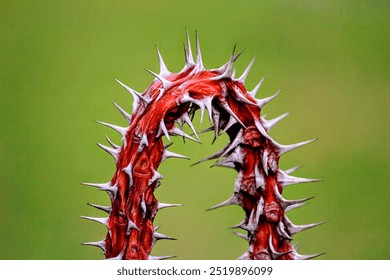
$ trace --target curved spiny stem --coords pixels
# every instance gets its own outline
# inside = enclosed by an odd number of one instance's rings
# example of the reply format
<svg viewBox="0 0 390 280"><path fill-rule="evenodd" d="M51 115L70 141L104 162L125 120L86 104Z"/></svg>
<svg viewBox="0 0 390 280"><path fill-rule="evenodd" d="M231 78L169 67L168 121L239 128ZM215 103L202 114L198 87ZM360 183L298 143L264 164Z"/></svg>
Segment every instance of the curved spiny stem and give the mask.
<svg viewBox="0 0 390 280"><path fill-rule="evenodd" d="M268 121L261 117L261 109L279 94L280 90L272 96L256 100L255 96L263 80L249 93L244 84L254 61L253 59L238 80L233 77L233 63L241 53L236 56L233 52L228 62L222 67L212 70L205 70L203 63L198 36L196 36L196 59L193 58L190 41L187 33L187 45L185 49L186 65L180 73L171 73L166 66L158 48L157 53L160 64L160 74L149 71L155 79L145 92L140 93L118 81L134 98L132 116L115 104L130 126L124 127L98 122L119 132L124 139L121 148L108 140L112 148L99 144L104 150L114 157L117 169L110 182L102 184L86 184L108 192L113 205L106 207L92 204L90 205L109 214L107 218L82 217L104 224L109 231L103 241L84 243L102 248L107 259L163 259L168 257L151 257L152 248L158 240L172 238L157 232L153 222L157 212L161 209L181 205L158 202L153 193L164 177L157 171L161 162L170 158L188 158L165 149L162 137L170 141L173 136L185 137L196 142L200 141L191 120L195 112L199 110L202 118L205 109L212 126L205 131L213 131L216 139L223 131L228 134L230 141L222 150L198 162L217 158L215 165L232 168L238 172L231 198L209 209L230 205L240 205L244 211L245 216L243 222L236 226L247 231L247 235L237 234L248 242L249 248L239 259L303 259L302 255L298 254L291 244L292 236L301 231L318 225L318 223L301 226L294 225L284 214L289 210L302 206L307 199L297 200L286 200L281 194L286 185L316 181L288 175L295 170L283 171L279 169L279 159L282 154L311 142L313 140L291 145L283 145L276 142L267 132L287 114ZM195 138L181 130L175 123L182 125L187 123L193 132Z"/></svg>

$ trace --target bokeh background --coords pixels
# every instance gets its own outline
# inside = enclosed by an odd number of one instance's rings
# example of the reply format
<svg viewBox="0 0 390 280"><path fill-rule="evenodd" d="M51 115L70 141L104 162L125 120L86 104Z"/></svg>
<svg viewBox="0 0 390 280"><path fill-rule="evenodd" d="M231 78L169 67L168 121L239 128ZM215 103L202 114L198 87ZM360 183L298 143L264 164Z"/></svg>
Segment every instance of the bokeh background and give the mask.
<svg viewBox="0 0 390 280"><path fill-rule="evenodd" d="M132 98L113 79L117 78L142 92L153 79L143 68L159 71L154 45L159 47L170 70L179 71L184 65L183 47L186 26L194 43L195 31L199 32L204 63L207 68L215 68L227 62L235 43L246 51L236 63L237 73L241 73L255 54L257 59L247 80L247 89L252 89L262 76L266 78L258 97L269 96L282 86L282 94L263 110L271 118L290 111L290 116L273 129L271 134L278 142L287 144L315 138L320 140L283 156L281 166L286 169L302 163L297 176L321 178L323 182L291 186L283 192L288 199L316 196L308 205L291 212L290 217L296 224L326 221L324 225L297 235L294 240L303 254L328 252L319 259L390 259L389 120L390 54L390 1L252 1L246 0L200 1L14 1L3 0L0 4L0 238L0 259L103 259L98 248L80 246L81 242L101 240L107 231L103 226L78 218L79 215L104 216L100 211L87 206L87 202L108 204L106 194L84 186L80 182L108 182L114 171L113 160L96 146L96 142L105 143L105 133L116 141L121 140L114 132L92 121L96 119L122 125L126 124L111 102L114 101L131 112ZM239 207L232 206L209 212L207 208L228 198L232 193L235 174L232 170L210 167L212 161L189 167L197 160L221 148L228 141L224 135L211 145L212 135L203 134L201 138L203 145L175 139L171 150L190 156L192 161L171 160L164 162L158 171L165 177L156 195L161 202L186 204L180 208L161 210L155 220L162 233L176 237L179 241L160 241L153 251L153 255L178 255L177 259L235 259L247 249L245 241L233 235L228 227L242 221L243 213ZM208 125L198 125L199 130Z"/></svg>

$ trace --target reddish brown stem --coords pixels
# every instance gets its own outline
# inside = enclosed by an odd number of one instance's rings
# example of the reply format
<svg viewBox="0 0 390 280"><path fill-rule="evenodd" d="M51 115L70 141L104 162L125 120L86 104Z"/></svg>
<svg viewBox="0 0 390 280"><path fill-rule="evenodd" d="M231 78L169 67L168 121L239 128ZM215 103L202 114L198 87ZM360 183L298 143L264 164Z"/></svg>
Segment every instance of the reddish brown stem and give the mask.
<svg viewBox="0 0 390 280"><path fill-rule="evenodd" d="M152 257L151 252L155 243L160 239L173 239L157 232L152 223L158 210L165 207L174 206L158 202L154 195L154 191L160 184L161 175L157 171L161 162L170 157L185 157L168 151L163 145L162 137L170 138L176 135L198 141L191 119L196 110L201 110L201 119L204 113L209 119L216 137L224 131L229 135L230 141L227 146L215 154L204 160L218 159L215 165L233 168L238 172L232 197L211 209L233 204L242 206L246 217L237 227L247 231L247 235L243 236L249 243L249 248L239 259L307 259L315 256L303 256L298 254L290 243L294 234L318 224L299 226L292 224L286 215L287 211L301 205L305 200L288 201L282 197L283 188L290 184L315 181L316 180L294 177L279 169L279 159L281 155L312 141L289 145L282 145L273 140L268 133L272 126L284 116L271 120L266 120L260 116L262 107L279 94L259 100L254 97L259 85L251 93L246 90L244 83L252 62L239 79L232 76L232 66L238 56L233 53L229 61L219 69L211 70L204 70L198 40L196 62L193 61L189 39L186 51L186 64L183 70L177 74L171 73L167 70L159 52L160 66L160 75L150 71L156 78L145 92L141 94L121 83L124 88L134 96L133 112L131 116L117 106L128 121L130 126L123 128L103 123L121 133L123 137L123 145L118 147L111 143L113 148L101 146L116 159L116 172L108 184L89 184L106 191L110 194L112 207L94 206L109 213L108 219L83 217L103 223L109 228L105 239L99 242L90 242L85 244L101 247L104 251L106 258L121 259L162 259L167 257ZM194 138L186 134L174 124L181 126L187 123L194 132Z"/></svg>

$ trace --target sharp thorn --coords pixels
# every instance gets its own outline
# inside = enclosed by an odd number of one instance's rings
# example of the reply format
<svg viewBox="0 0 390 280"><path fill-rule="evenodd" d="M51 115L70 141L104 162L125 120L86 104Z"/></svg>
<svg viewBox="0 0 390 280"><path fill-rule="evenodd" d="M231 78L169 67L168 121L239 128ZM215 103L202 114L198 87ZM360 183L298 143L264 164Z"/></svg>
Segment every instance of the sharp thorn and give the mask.
<svg viewBox="0 0 390 280"><path fill-rule="evenodd" d="M198 32L196 32L196 64L197 72L200 72L204 70L204 68L202 58L201 52L199 39Z"/></svg>
<svg viewBox="0 0 390 280"><path fill-rule="evenodd" d="M274 247L272 243L272 236L270 236L269 239L269 247L272 259L274 259L274 260L279 258L280 257L284 256L293 252L293 250L291 250L284 252L277 252Z"/></svg>
<svg viewBox="0 0 390 280"><path fill-rule="evenodd" d="M116 162L118 159L119 153L120 152L116 150L116 149L105 146L99 143L97 145L112 156L115 160Z"/></svg>
<svg viewBox="0 0 390 280"><path fill-rule="evenodd" d="M114 105L120 112L124 117L126 120L129 125L130 123L132 118L131 114L128 113L117 104L118 103L113 102Z"/></svg>
<svg viewBox="0 0 390 280"><path fill-rule="evenodd" d="M284 222L288 231L290 236L292 237L293 236L296 234L308 229L316 227L324 223L323 221L320 222L303 225L296 225L291 222L287 217L288 216L284 215Z"/></svg>
<svg viewBox="0 0 390 280"><path fill-rule="evenodd" d="M176 127L175 126L171 132L171 134L176 135L178 135L189 139L195 142L201 143L200 142L200 141L188 135L184 132L178 128Z"/></svg>
<svg viewBox="0 0 390 280"><path fill-rule="evenodd" d="M105 225L107 228L108 222L108 217L104 218L93 217L85 216L79 216L79 217L87 220L94 221L101 224Z"/></svg>
<svg viewBox="0 0 390 280"><path fill-rule="evenodd" d="M200 163L208 160L220 158L223 153L225 152L228 147L229 146L227 146L213 154L198 161L191 165L192 166L196 165Z"/></svg>
<svg viewBox="0 0 390 280"><path fill-rule="evenodd" d="M82 245L91 246L97 247L103 250L104 253L106 250L106 241L105 239L100 241L94 242L87 242L81 243Z"/></svg>
<svg viewBox="0 0 390 280"><path fill-rule="evenodd" d="M302 165L297 165L299 166L296 166L287 170L284 171L284 173L288 175L294 172L302 167Z"/></svg>
<svg viewBox="0 0 390 280"><path fill-rule="evenodd" d="M133 179L132 168L132 164L130 163L126 166L128 167L123 168L122 171L128 175L129 181L129 186L130 188L133 184Z"/></svg>
<svg viewBox="0 0 390 280"><path fill-rule="evenodd" d="M176 240L178 239L162 234L155 231L153 234L153 238L156 240L166 239L169 240Z"/></svg>
<svg viewBox="0 0 390 280"><path fill-rule="evenodd" d="M158 210L171 207L179 207L184 205L182 204L174 204L162 203L158 202L157 210Z"/></svg>
<svg viewBox="0 0 390 280"><path fill-rule="evenodd" d="M246 79L253 64L255 60L256 56L251 60L251 61L243 73L236 81L240 82L240 83L244 84Z"/></svg>
<svg viewBox="0 0 390 280"><path fill-rule="evenodd" d="M156 45L156 51L157 53L160 66L160 71L159 75L164 77L165 76L170 75L171 73L167 68L165 64L163 59L159 50Z"/></svg>
<svg viewBox="0 0 390 280"><path fill-rule="evenodd" d="M284 210L286 210L292 206L296 204L300 204L314 198L314 196L312 197L296 200L288 200L284 199L282 195L279 193L277 185L275 185L274 188L274 193L279 201L280 204Z"/></svg>
<svg viewBox="0 0 390 280"><path fill-rule="evenodd" d="M147 105L151 102L148 99L136 91L129 87L123 83L116 79L115 79L118 83L128 91L133 96L134 100L142 99L141 100L145 103L143 104ZM133 112L134 114L134 111Z"/></svg>
<svg viewBox="0 0 390 280"><path fill-rule="evenodd" d="M257 99L256 102L257 106L261 109L262 108L268 103L274 99L280 94L281 90L280 88L275 94L269 97L262 99Z"/></svg>
<svg viewBox="0 0 390 280"><path fill-rule="evenodd" d="M182 155L166 150L165 149L162 157L162 160L160 161L163 161L167 159L168 158L178 158L185 159L189 160L191 158L185 157L187 156Z"/></svg>
<svg viewBox="0 0 390 280"><path fill-rule="evenodd" d="M112 209L112 207L110 206L103 206L95 204L90 203L86 203L90 206L103 211L107 213L110 213Z"/></svg>
<svg viewBox="0 0 390 280"><path fill-rule="evenodd" d="M239 203L239 202L236 196L234 195L228 199L227 200L212 207L206 210L208 211L212 210L222 207L232 205L238 205Z"/></svg>
<svg viewBox="0 0 390 280"><path fill-rule="evenodd" d="M308 144L313 142L319 139L313 139L311 140L310 140L294 144L287 145L283 145L275 142L274 140L274 143L279 153L279 155L282 155L290 151Z"/></svg>
<svg viewBox="0 0 390 280"><path fill-rule="evenodd" d="M157 78L163 85L164 90L165 89L168 89L172 84L172 82L166 79L160 75L155 73L152 71L148 69L144 69L148 72Z"/></svg>
<svg viewBox="0 0 390 280"><path fill-rule="evenodd" d="M291 176L287 174L281 170L278 170L278 183L280 183L283 188L289 185L297 184L302 183L306 183L317 182L321 181L320 179L304 178L299 177Z"/></svg>
<svg viewBox="0 0 390 280"><path fill-rule="evenodd" d="M122 135L122 136L126 136L125 135L127 131L127 128L118 126L111 124L103 122L96 120L94 121L96 122L103 125L108 127L116 131Z"/></svg>
<svg viewBox="0 0 390 280"><path fill-rule="evenodd" d="M160 129L162 130L164 134L167 138L169 142L171 142L169 134L165 124L164 119L161 119L160 125Z"/></svg>
<svg viewBox="0 0 390 280"><path fill-rule="evenodd" d="M105 135L105 137L107 141L111 146L113 148L117 150L121 149L120 148L120 147L121 146L117 145L111 141L107 135Z"/></svg>
<svg viewBox="0 0 390 280"><path fill-rule="evenodd" d="M262 84L263 83L265 78L263 77L260 81L255 87L252 91L248 92L252 97L255 97Z"/></svg>
<svg viewBox="0 0 390 280"><path fill-rule="evenodd" d="M289 115L289 113L286 113L280 116L270 120L266 120L262 118L262 122L265 129L269 131L270 129L283 119Z"/></svg>
<svg viewBox="0 0 390 280"><path fill-rule="evenodd" d="M195 63L193 59L193 54L192 54L190 38L188 32L187 28L186 30L186 34L187 46L186 59L186 63L187 67L190 67L194 65Z"/></svg>
<svg viewBox="0 0 390 280"><path fill-rule="evenodd" d="M243 240L249 241L249 237L245 234L238 232L234 232L236 231L232 232L234 234L239 237L245 239Z"/></svg>

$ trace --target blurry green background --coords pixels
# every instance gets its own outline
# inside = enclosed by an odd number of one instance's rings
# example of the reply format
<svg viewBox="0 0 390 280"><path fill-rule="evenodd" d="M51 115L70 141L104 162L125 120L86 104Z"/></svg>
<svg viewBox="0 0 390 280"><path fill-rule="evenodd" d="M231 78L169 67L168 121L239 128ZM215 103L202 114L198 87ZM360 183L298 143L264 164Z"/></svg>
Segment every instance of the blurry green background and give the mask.
<svg viewBox="0 0 390 280"><path fill-rule="evenodd" d="M282 86L282 94L263 110L271 118L290 111L290 116L272 130L271 135L280 143L287 144L315 138L320 140L283 156L281 166L286 169L302 163L295 176L322 178L324 182L289 186L284 193L287 198L316 197L309 205L291 212L290 217L295 224L327 221L324 225L297 235L295 241L303 254L328 252L319 259L390 259L389 125L390 51L390 1L384 1L173 1L2 1L0 5L0 238L0 259L103 259L98 248L80 246L81 242L101 240L106 232L104 226L78 218L79 215L104 216L101 212L86 205L87 202L108 204L106 194L84 186L80 182L107 182L114 173L113 160L96 146L96 142L105 143L105 133L117 142L121 139L114 132L92 121L96 119L125 126L121 115L112 104L113 100L131 112L132 99L113 79L117 78L142 92L153 79L143 68L159 71L154 45L159 47L170 70L179 71L184 65L183 46L186 26L194 42L195 29L199 32L204 63L207 68L215 68L227 62L235 43L246 50L236 64L239 75L256 53L257 59L247 80L247 89L252 89L262 76L267 77L258 97L269 96ZM219 168L209 168L213 161L190 167L197 160L221 148L227 141L225 135L211 146L212 135L203 134L201 138L203 144L185 143L176 137L171 150L191 157L191 161L167 160L158 171L165 176L155 196L162 202L183 203L184 207L161 210L154 221L162 233L176 237L179 241L160 241L153 251L153 255L177 255L179 259L235 259L248 248L243 240L233 235L228 227L242 221L243 211L235 205L210 212L204 210L228 198L232 194L235 171Z"/></svg>

